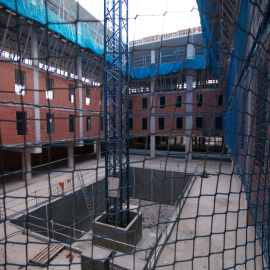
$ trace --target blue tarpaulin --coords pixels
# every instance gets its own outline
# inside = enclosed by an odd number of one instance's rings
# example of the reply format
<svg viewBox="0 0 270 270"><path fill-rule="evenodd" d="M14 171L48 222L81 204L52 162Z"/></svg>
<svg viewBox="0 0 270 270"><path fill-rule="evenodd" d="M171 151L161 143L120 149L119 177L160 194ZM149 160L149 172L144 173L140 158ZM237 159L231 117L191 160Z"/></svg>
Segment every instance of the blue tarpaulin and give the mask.
<svg viewBox="0 0 270 270"><path fill-rule="evenodd" d="M212 69L215 75L218 79L220 79L222 75L222 71L220 66L219 63L219 53L222 48L212 34L212 28L214 19L216 12L217 6L217 2L213 1L205 0L197 0L201 22L201 24L203 36L205 47L208 48L209 52L209 60L212 67Z"/></svg>
<svg viewBox="0 0 270 270"><path fill-rule="evenodd" d="M167 75L172 72L174 73L179 71L184 68L197 69L204 69L207 65L208 67L208 61L206 61L206 58L204 54L203 56L199 55L201 56L196 56L192 59L187 58L183 61L174 63L161 64L157 65L152 65L147 67L131 68L131 75L133 79L144 79L149 77L153 77L163 75Z"/></svg>
<svg viewBox="0 0 270 270"><path fill-rule="evenodd" d="M96 42L90 31L86 27L85 23L79 21L72 23L68 23L62 19L54 13L49 9L48 5L39 0L22 0L18 1L14 0L0 0L0 4L27 18L32 19L48 27L48 29L52 30L62 35L62 36L84 48L88 48L92 50L96 55L102 55L104 51L104 45Z"/></svg>

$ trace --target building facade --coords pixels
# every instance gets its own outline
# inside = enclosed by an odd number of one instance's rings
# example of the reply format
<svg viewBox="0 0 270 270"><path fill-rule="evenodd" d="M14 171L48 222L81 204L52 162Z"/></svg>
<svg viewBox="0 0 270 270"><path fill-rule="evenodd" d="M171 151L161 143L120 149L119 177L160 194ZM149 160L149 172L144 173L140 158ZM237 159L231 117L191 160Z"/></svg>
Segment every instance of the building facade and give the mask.
<svg viewBox="0 0 270 270"><path fill-rule="evenodd" d="M104 114L104 93L102 89L103 63L102 57L91 47L83 47L83 43L73 42L65 36L66 28L48 30L41 22L17 14L7 7L1 5L1 37L0 86L1 142L4 154L2 171L23 168L23 177L31 178L32 166L67 157L69 168L74 168L74 153L91 153L100 156L104 142L105 119ZM129 44L130 59L129 116L130 148L149 148L152 157L156 156L156 150L161 146L171 144L172 138L189 160L192 158L192 152L198 146L207 147L206 138L209 142L215 138L223 139L225 108L225 93L222 83L217 80L211 67L208 63L200 26L169 34L147 38ZM101 27L96 27L96 40L100 39ZM82 17L87 17L87 12L81 8ZM155 67L157 72L148 73ZM69 5L74 8L79 6ZM66 17L67 13L60 16Z"/></svg>

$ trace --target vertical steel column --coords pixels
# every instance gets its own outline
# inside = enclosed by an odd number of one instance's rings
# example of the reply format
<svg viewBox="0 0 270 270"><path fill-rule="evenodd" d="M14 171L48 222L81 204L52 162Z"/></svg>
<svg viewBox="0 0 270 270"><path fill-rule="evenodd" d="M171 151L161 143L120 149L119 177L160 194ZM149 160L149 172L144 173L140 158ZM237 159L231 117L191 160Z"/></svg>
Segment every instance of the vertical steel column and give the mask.
<svg viewBox="0 0 270 270"><path fill-rule="evenodd" d="M105 154L106 176L106 189L110 188L109 181L119 184L114 192L107 192L107 222L113 225L124 227L128 224L129 214L128 215L129 205L129 155L128 100L128 8L128 0L104 0L104 30L105 36L104 44L105 48L104 59L104 86L105 100L104 104L105 124Z"/></svg>

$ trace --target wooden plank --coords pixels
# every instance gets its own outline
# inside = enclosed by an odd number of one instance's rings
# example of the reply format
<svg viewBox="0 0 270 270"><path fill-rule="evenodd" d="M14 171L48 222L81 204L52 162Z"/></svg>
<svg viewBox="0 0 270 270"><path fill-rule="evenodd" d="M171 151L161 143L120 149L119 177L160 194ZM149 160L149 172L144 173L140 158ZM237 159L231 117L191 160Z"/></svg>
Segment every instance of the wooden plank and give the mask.
<svg viewBox="0 0 270 270"><path fill-rule="evenodd" d="M31 263L43 265L47 264L51 259L61 251L61 250L65 247L61 245L56 243L50 243L48 246L43 249L31 259L29 259L30 264Z"/></svg>
<svg viewBox="0 0 270 270"><path fill-rule="evenodd" d="M56 247L54 243L52 243L50 244L38 253L32 260L34 263L40 264L44 259L48 258L48 253L53 251L55 248Z"/></svg>
<svg viewBox="0 0 270 270"><path fill-rule="evenodd" d="M46 259L44 263L46 264L48 262L56 255L61 251L64 247L60 245L59 245L56 247L55 248L52 252L50 251L49 257L47 260Z"/></svg>
<svg viewBox="0 0 270 270"><path fill-rule="evenodd" d="M61 251L64 247L58 244L52 243L54 244L51 244L47 247L45 248L41 251L32 259L31 258L31 262L38 264L42 264L43 265L48 263L57 253Z"/></svg>
<svg viewBox="0 0 270 270"><path fill-rule="evenodd" d="M43 260L44 257L46 257L46 253L48 253L48 251L49 245L50 247L51 249L51 246L49 244L47 247L46 247L37 254L36 255L32 260L33 262L37 263L39 261Z"/></svg>
<svg viewBox="0 0 270 270"><path fill-rule="evenodd" d="M56 245L48 246L48 247L45 251L45 256L42 257L44 258L40 260L40 264L45 264L49 262L61 249L59 251L59 249L57 245L56 243Z"/></svg>

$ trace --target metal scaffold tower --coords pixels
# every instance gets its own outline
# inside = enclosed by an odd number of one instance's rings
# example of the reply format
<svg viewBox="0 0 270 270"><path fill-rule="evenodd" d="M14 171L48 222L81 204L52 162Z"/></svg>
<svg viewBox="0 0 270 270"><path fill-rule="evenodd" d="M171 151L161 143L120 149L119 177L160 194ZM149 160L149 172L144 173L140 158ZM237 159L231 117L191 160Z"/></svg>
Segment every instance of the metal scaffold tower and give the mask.
<svg viewBox="0 0 270 270"><path fill-rule="evenodd" d="M104 105L105 121L105 154L106 176L107 201L106 210L107 214L106 218L108 223L116 226L125 227L129 221L129 148L128 105L128 14L128 0L104 0L104 22L105 38L104 42L105 46L104 61L104 83L105 101Z"/></svg>

